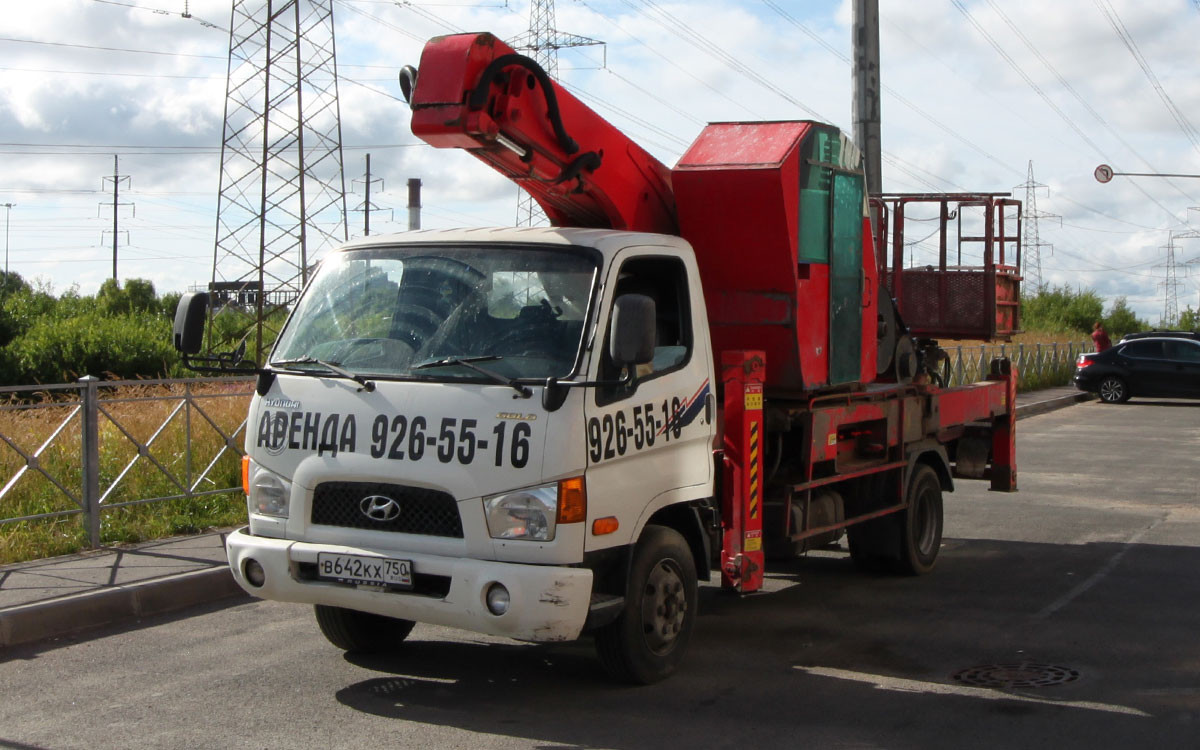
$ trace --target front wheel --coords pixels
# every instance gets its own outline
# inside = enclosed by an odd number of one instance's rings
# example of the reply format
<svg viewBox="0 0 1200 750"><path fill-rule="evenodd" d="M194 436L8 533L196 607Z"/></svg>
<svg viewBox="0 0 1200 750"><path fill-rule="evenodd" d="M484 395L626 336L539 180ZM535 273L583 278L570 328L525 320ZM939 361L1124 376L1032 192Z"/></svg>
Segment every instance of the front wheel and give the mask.
<svg viewBox="0 0 1200 750"><path fill-rule="evenodd" d="M1100 400L1106 403L1122 403L1128 400L1130 396L1128 387L1124 380L1116 376L1107 376L1100 382L1098 393Z"/></svg>
<svg viewBox="0 0 1200 750"><path fill-rule="evenodd" d="M416 624L412 621L326 605L314 605L316 621L322 633L331 644L345 651L365 653L382 653L395 650L411 632Z"/></svg>
<svg viewBox="0 0 1200 750"><path fill-rule="evenodd" d="M617 620L597 631L595 638L597 653L604 668L614 679L637 684L648 684L660 681L674 672L683 658L696 618L697 592L697 573L690 549L685 539L676 530L652 524L646 528L635 549L622 613Z"/></svg>

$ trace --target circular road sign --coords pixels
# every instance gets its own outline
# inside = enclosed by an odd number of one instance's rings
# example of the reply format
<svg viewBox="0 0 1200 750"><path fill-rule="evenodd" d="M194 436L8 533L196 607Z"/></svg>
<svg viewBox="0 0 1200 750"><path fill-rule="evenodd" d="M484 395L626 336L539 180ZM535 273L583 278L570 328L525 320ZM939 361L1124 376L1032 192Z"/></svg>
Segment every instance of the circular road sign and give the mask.
<svg viewBox="0 0 1200 750"><path fill-rule="evenodd" d="M1105 183L1110 182L1114 174L1113 170L1108 164L1102 164L1095 168L1094 175L1097 181L1101 183Z"/></svg>

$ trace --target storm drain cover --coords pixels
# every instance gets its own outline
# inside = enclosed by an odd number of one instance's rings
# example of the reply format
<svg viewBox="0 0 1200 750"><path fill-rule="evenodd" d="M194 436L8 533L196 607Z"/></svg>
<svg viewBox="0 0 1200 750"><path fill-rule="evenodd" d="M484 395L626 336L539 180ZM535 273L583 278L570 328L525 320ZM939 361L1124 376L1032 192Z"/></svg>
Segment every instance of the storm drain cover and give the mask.
<svg viewBox="0 0 1200 750"><path fill-rule="evenodd" d="M975 686L999 688L1038 688L1052 686L1074 681L1079 677L1079 671L1061 666L1027 662L1014 664L998 664L975 666L959 671L953 675L954 679L962 683Z"/></svg>

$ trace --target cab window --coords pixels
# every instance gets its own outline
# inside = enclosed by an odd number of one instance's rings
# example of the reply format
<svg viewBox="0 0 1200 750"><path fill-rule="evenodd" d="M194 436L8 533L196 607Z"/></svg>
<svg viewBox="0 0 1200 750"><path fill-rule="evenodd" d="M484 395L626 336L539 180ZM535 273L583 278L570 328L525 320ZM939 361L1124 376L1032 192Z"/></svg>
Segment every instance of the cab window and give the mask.
<svg viewBox="0 0 1200 750"><path fill-rule="evenodd" d="M651 298L655 304L655 338L654 355L651 362L636 367L636 382L640 382L680 368L691 358L692 345L686 270L681 260L671 257L639 257L625 262L619 270L613 296L614 300L624 294L640 294ZM622 376L621 369L609 358L609 339L612 330L606 329L599 375L600 380L617 380ZM633 389L610 386L597 389L597 403L602 405L630 395Z"/></svg>

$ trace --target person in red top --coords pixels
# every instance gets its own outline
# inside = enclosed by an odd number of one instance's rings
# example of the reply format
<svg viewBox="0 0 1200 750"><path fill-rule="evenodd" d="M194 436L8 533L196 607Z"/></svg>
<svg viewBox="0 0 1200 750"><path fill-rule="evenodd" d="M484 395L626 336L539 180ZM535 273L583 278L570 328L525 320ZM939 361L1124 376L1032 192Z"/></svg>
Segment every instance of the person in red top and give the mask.
<svg viewBox="0 0 1200 750"><path fill-rule="evenodd" d="M1101 322L1097 320L1094 325L1094 329L1091 335L1096 352L1102 352L1111 347L1111 342Z"/></svg>

